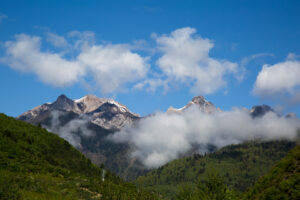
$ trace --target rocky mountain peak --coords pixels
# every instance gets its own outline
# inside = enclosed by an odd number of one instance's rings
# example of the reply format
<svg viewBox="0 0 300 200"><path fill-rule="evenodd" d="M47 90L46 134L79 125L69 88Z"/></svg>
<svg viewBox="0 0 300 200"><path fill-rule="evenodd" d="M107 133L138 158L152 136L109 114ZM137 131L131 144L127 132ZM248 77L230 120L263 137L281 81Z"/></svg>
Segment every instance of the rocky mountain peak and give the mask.
<svg viewBox="0 0 300 200"><path fill-rule="evenodd" d="M102 98L98 98L97 96L90 94L78 99L74 100L74 101L77 105L83 114L84 113L88 113L93 111L106 102L106 99Z"/></svg>
<svg viewBox="0 0 300 200"><path fill-rule="evenodd" d="M267 113L268 112L276 112L269 106L264 104L262 105L253 106L251 110L250 109L250 114L253 118L257 117L261 117Z"/></svg>
<svg viewBox="0 0 300 200"><path fill-rule="evenodd" d="M75 109L75 105L73 101L74 100L69 99L66 95L63 94L59 96L55 102L51 104L51 109L56 110L63 110L70 111Z"/></svg>
<svg viewBox="0 0 300 200"><path fill-rule="evenodd" d="M121 112L119 108L114 104L107 102L105 103L103 103L99 108L94 111L95 112L105 112L116 113Z"/></svg>
<svg viewBox="0 0 300 200"><path fill-rule="evenodd" d="M171 105L167 111L167 112L172 113L178 113L182 112L187 109L193 105L198 105L201 111L205 113L211 113L215 111L216 111L216 109L214 105L210 102L206 100L203 96L199 95L201 96L196 96L192 98L192 99L188 104L183 107L178 109L174 108Z"/></svg>
<svg viewBox="0 0 300 200"><path fill-rule="evenodd" d="M203 104L204 104L208 101L202 96L195 96L197 97L193 97L192 100L193 103L202 105Z"/></svg>
<svg viewBox="0 0 300 200"><path fill-rule="evenodd" d="M74 100L70 99L64 94L58 97L56 101L52 103L48 103L38 106L33 109L28 111L17 117L17 119L23 120L32 123L42 123L43 120L50 116L52 112L57 110L65 112L72 112L78 115L88 115L91 122L107 129L119 129L125 125L131 123L135 120L139 118L139 115L133 113L125 106L114 100L105 98L99 98L94 95L87 95L79 99Z"/></svg>

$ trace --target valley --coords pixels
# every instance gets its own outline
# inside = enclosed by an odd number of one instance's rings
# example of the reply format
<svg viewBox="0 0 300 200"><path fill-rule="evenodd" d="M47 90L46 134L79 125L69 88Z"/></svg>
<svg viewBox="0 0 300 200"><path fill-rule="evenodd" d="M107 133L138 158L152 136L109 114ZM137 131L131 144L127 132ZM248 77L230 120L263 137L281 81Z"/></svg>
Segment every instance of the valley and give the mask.
<svg viewBox="0 0 300 200"><path fill-rule="evenodd" d="M104 199L104 194L113 198L130 199L135 195L139 196L146 195L140 199L178 199L181 194L182 188L188 188L189 193L196 191L199 184L212 176L220 177L224 185L234 192L233 198L240 196L254 195L253 191L246 193L252 186L257 187L256 181L262 176L268 173L277 162L286 157L289 151L297 146L297 140L286 140L286 139L266 141L259 139L246 141L239 144L226 145L220 149L211 144L203 154L197 150L202 147L196 145L176 159L155 169L148 168L138 158L130 157L136 148L133 144L125 142L119 143L109 139L124 127L134 126L146 118L130 112L126 106L112 100L102 99L92 95L88 95L78 100L72 100L62 94L55 102L44 104L26 112L18 117L17 120L29 122L35 126L27 125L23 122L19 122L2 115L2 163L1 172L3 176L19 189L16 197L33 195L42 196L49 186L53 190L65 190L69 199L82 195L87 199L98 196ZM79 156L76 150L68 155L64 153L57 157L51 148L42 150L34 147L36 154L28 155L22 149L27 149L31 152L31 143L37 141L43 141L47 143L38 145L49 145L45 136L46 129L57 134L71 144L89 159L84 161L77 161L57 160L67 157ZM166 111L166 115L184 115L192 109L196 109L204 115L212 115L223 112L203 97L199 96L194 98L184 107L180 109L170 108ZM267 105L253 107L248 111L250 119L258 120L268 113L276 113ZM77 181L79 185L86 184L85 179L93 178L93 183L89 183L87 188L94 188L93 184L103 184L95 190L85 189L81 187L75 190L68 188L67 184L73 184ZM20 157L7 154L7 149L13 149L13 143L20 145L20 155L27 155L28 159L23 161ZM27 188L17 181L27 181L28 177L32 177L32 193L26 193ZM37 160L36 155L44 155L43 159L38 159L36 163L25 165L19 169L22 162L31 162L30 159ZM115 194L106 191L106 187L111 187L118 191L119 197L111 197ZM110 181L109 186L101 183L104 172ZM54 164L63 167L61 175L57 174ZM18 143L20 137L29 138L27 143ZM56 146L57 152L63 152L65 147ZM129 190L133 196L124 196L121 191L125 191L126 195ZM118 176L132 182L128 183L122 181ZM62 198L53 193L49 193L55 198ZM11 123L13 127L5 126L7 122ZM80 169L73 169L73 165L78 165ZM14 187L6 188L12 192ZM40 168L41 162L46 167ZM94 171L90 173L90 165ZM64 185L63 188L54 185ZM27 127L22 131L21 127ZM73 149L69 145L67 149ZM138 191L144 191L140 195Z"/></svg>

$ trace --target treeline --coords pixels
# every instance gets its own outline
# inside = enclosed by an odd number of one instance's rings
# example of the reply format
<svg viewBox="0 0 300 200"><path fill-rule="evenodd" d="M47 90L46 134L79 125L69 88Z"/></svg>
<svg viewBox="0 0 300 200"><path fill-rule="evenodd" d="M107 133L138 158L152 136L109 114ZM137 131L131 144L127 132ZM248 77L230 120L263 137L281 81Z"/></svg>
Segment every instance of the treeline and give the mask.
<svg viewBox="0 0 300 200"><path fill-rule="evenodd" d="M146 175L140 177L135 181L136 185L161 194L169 199L174 199L177 192L184 185L194 190L198 189L199 182L206 180L210 180L209 177L212 172L221 177L225 185L239 195L246 191L249 187L253 186L258 179L260 177L267 173L277 162L287 155L288 151L296 146L296 142L286 141L274 141L268 142L253 141L243 143L243 144L227 146L213 153L203 155L195 154L194 156L178 159L150 172Z"/></svg>

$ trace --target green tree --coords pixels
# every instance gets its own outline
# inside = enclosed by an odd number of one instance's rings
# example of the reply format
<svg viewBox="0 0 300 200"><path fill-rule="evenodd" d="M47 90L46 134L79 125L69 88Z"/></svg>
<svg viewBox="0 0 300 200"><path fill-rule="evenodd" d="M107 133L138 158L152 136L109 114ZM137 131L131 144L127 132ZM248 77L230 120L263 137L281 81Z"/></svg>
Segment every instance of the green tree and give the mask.
<svg viewBox="0 0 300 200"><path fill-rule="evenodd" d="M188 185L184 185L180 187L176 196L176 200L229 200L233 200L237 199L237 197L236 193L225 184L223 179L219 174L215 173L209 173L207 177L202 181L203 180L200 180L197 186L198 187L193 190L190 186L189 188Z"/></svg>

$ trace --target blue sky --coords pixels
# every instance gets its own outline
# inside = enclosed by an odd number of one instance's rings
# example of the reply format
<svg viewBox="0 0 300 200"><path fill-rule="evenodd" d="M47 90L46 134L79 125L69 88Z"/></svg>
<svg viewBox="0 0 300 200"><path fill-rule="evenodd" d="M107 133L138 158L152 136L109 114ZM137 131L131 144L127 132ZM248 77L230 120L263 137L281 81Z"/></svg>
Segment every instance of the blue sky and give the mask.
<svg viewBox="0 0 300 200"><path fill-rule="evenodd" d="M165 111L169 106L180 107L184 105L195 95L203 95L223 110L229 110L234 106L251 108L253 105L265 103L288 112L292 111L300 114L299 104L300 100L299 89L300 84L296 77L299 73L300 35L300 1L291 1L173 1L140 0L136 1L93 1L89 0L57 1L31 1L1 0L0 5L0 75L1 85L0 111L14 117L42 103L54 101L60 93L74 99L92 93L100 97L111 97L126 105L134 112L144 115L160 110ZM142 84L150 82L157 84L157 88ZM22 49L22 44L26 44L26 49ZM261 68L266 64L265 71Z"/></svg>

